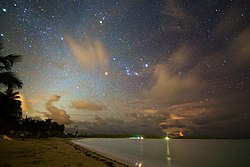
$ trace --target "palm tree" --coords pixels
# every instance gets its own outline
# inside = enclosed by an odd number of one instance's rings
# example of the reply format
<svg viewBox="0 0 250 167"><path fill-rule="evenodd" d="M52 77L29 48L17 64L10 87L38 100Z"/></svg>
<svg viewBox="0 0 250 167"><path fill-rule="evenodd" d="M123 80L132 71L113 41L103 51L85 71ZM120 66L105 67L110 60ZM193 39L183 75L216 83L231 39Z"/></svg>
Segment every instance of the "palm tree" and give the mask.
<svg viewBox="0 0 250 167"><path fill-rule="evenodd" d="M21 80L16 76L16 74L10 71L15 62L17 62L21 61L21 55L19 55L11 54L6 56L2 56L3 44L0 40L0 86L4 86L10 88L22 88L22 84L23 84Z"/></svg>
<svg viewBox="0 0 250 167"><path fill-rule="evenodd" d="M10 114L18 119L20 119L22 115L21 101L18 99L20 99L19 92L14 92L14 90L9 88L5 91L5 94L8 100L8 104L9 104L8 106Z"/></svg>
<svg viewBox="0 0 250 167"><path fill-rule="evenodd" d="M17 96L19 92L14 92L13 89L18 88L22 88L22 82L16 75L16 74L10 71L13 66L15 62L17 62L21 60L21 56L12 54L5 56L2 55L3 45L1 39L0 40L0 88L7 87L7 90L4 92L0 92L0 131L2 127L3 128L7 129L16 127L16 126L21 118L22 115L21 102L20 100L17 100L21 97Z"/></svg>
<svg viewBox="0 0 250 167"><path fill-rule="evenodd" d="M4 93L0 92L0 97L1 101L0 102L3 104L0 104L1 109L0 114L0 128L9 129L9 128L14 129L16 129L19 124L20 119L21 121L22 115L21 101L19 100L20 96L18 96L19 92L14 92L13 89L7 89Z"/></svg>

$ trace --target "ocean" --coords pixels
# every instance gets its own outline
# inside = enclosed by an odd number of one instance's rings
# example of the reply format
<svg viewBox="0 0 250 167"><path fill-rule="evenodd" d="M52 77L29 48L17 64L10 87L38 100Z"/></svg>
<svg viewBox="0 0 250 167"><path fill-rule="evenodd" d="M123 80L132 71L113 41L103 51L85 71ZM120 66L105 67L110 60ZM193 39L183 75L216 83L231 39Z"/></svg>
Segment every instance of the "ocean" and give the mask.
<svg viewBox="0 0 250 167"><path fill-rule="evenodd" d="M123 138L119 139L115 138L87 138L85 139L73 140L74 143L81 146L99 153L113 158L119 161L127 163L131 166L146 167L250 167L250 140L209 139L172 139L168 140L162 139L127 139Z"/></svg>

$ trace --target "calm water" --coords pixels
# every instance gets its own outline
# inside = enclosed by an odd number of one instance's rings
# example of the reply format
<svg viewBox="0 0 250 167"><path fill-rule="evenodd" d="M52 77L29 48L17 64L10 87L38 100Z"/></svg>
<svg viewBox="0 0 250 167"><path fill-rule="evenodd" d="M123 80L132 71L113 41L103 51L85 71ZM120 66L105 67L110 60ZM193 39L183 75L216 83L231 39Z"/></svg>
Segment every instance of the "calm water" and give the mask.
<svg viewBox="0 0 250 167"><path fill-rule="evenodd" d="M160 139L146 139L142 140L120 139L99 139L91 138L87 139L75 140L74 143L90 149L117 159L132 165L133 166L140 166L140 164L144 167L250 167L250 140L186 140L188 139L180 140L176 140L172 139L168 140Z"/></svg>

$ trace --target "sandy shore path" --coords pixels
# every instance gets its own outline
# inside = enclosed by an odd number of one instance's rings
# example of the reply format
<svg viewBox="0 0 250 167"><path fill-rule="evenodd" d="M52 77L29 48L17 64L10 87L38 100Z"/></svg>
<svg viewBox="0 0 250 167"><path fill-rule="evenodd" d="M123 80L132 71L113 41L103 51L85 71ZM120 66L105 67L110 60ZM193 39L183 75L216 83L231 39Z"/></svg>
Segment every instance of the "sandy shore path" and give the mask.
<svg viewBox="0 0 250 167"><path fill-rule="evenodd" d="M109 166L122 167L126 166L126 165L96 153L90 151L80 147L72 143L66 139L25 139L23 142L19 139L15 139L11 141L3 140L1 137L0 142L0 166L7 167L68 167L82 166L87 167L105 167Z"/></svg>

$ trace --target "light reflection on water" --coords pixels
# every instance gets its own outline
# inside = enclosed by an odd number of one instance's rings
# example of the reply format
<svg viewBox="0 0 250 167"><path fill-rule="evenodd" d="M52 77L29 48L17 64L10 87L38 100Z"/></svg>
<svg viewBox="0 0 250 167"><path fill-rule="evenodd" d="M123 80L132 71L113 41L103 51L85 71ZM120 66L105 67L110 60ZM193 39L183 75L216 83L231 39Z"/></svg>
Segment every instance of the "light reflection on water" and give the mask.
<svg viewBox="0 0 250 167"><path fill-rule="evenodd" d="M249 152L250 154L250 140L194 140L190 140L186 139L181 140L173 139L168 140L158 139L130 140L132 139L83 139L75 141L75 143L91 149L95 150L104 155L110 156L121 160L133 166L140 167L202 167L222 166L231 167L241 166L247 167L250 163Z"/></svg>
<svg viewBox="0 0 250 167"><path fill-rule="evenodd" d="M168 166L171 166L171 159L170 144L170 140L168 139L166 139L166 161ZM135 167L143 167L143 161L139 160L135 162ZM140 156L143 156L143 140L141 140L140 145Z"/></svg>
<svg viewBox="0 0 250 167"><path fill-rule="evenodd" d="M144 143L143 145L143 140L138 140L140 143L140 150L139 148L140 152L139 150L139 156L142 157L143 157L144 153L144 148L143 150L144 146L143 148ZM141 160L137 160L135 163L135 167L143 167L143 161Z"/></svg>
<svg viewBox="0 0 250 167"><path fill-rule="evenodd" d="M165 139L166 143L166 161L168 166L171 166L171 159L170 144L170 139L168 138L169 139ZM144 154L143 150L144 150L143 140L141 140L140 143L140 156L143 156ZM135 163L135 167L143 167L143 161L141 160L137 160Z"/></svg>
<svg viewBox="0 0 250 167"><path fill-rule="evenodd" d="M171 164L171 156L170 149L169 140L166 140L167 145L166 143L167 146L166 159L168 165L170 166Z"/></svg>

